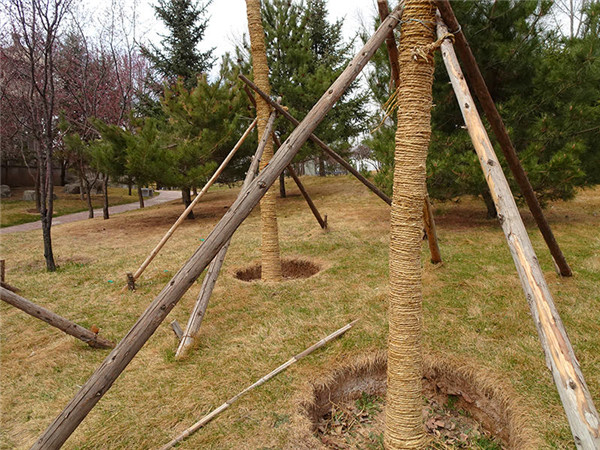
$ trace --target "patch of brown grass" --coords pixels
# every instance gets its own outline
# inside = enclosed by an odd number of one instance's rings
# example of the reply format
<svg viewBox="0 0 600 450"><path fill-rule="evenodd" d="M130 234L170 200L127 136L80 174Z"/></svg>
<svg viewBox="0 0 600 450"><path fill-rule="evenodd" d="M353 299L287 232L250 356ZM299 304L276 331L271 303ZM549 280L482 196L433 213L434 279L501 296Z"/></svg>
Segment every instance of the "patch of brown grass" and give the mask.
<svg viewBox="0 0 600 450"><path fill-rule="evenodd" d="M236 232L200 332L197 349L181 362L174 359L176 344L168 322L175 318L184 325L201 287L198 280L64 446L68 448L149 448L162 444L228 398L319 339L356 318L361 318L354 329L251 393L183 444L181 448L281 448L293 441L294 395L306 381L326 372L351 353L385 348L387 332L386 319L389 207L350 177L302 178L321 213L328 215L329 232L322 232L301 196L277 200L282 256L313 260L327 268L316 276L279 285L240 282L231 276L233 269L249 265L260 258L260 220L256 209ZM443 266L431 266L424 243L425 346L456 358L467 357L506 381L541 420L534 423L548 447L565 448L572 446L572 438L549 372L546 368L537 335L500 227L485 218L485 206L468 198L457 204L435 204ZM168 204L118 215L107 221L87 221L53 227L54 251L62 267L55 273L44 272L41 231L3 235L0 245L7 267L7 282L22 289L21 295L87 327L97 325L105 337L117 342L213 228L239 190L222 188L211 192L194 209L199 219L185 222L141 277L136 293L121 292L126 272L135 270L182 211L182 204ZM1 437L2 448L27 448L48 425L107 355L107 351L89 349L86 345L2 303L0 339ZM600 237L600 189L581 192L574 202L557 202L548 209L550 223L576 275L571 279L558 278L539 233L527 222L539 258L594 399L600 399L600 309L598 303ZM462 220L464 213L480 218L481 224ZM287 187L291 195L299 192L288 180Z"/></svg>

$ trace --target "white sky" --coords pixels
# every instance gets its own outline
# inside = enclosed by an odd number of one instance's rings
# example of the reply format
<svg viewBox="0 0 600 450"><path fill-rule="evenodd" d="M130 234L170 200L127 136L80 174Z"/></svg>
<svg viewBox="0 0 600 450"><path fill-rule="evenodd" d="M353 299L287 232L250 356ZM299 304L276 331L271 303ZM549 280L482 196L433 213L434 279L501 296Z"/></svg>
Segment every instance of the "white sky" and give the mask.
<svg viewBox="0 0 600 450"><path fill-rule="evenodd" d="M232 52L235 47L235 43L240 41L243 34L247 33L246 0L214 0L208 9L209 22L204 39L200 48L204 50L215 47L215 55L219 57L226 52ZM345 18L343 31L345 38L349 39L359 30L362 22L370 23L377 10L375 0L328 0L329 21L334 21L341 18ZM159 33L164 33L164 29L159 21L154 16L154 11L151 5L157 1L147 0L141 0L138 4L140 16L141 29L149 30L145 35L145 39L155 43L159 42Z"/></svg>

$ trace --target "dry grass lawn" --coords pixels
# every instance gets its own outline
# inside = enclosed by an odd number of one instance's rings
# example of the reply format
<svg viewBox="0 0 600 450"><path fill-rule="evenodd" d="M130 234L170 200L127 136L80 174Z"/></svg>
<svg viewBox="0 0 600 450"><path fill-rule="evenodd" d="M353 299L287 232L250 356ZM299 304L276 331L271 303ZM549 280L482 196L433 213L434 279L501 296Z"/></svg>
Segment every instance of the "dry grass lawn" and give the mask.
<svg viewBox="0 0 600 450"><path fill-rule="evenodd" d="M68 441L65 448L92 449L127 448L157 448L212 409L295 354L355 318L361 318L353 330L248 395L180 446L184 448L282 448L289 444L296 394L305 384L343 360L385 346L389 208L354 179L344 177L302 178L319 209L328 215L330 231L322 232L294 185L288 184L289 199L277 199L281 246L284 257L299 257L319 263L324 270L312 278L275 285L242 282L233 278L234 271L259 260L259 216L256 210L236 233L202 327L199 345L185 361L174 361L176 343L168 322L176 318L184 326L202 283L198 280ZM466 198L457 203L434 204L444 264L440 268L424 263L425 347L468 360L506 380L516 389L548 448L574 448L570 432L540 346L504 237L497 222L486 220L483 203ZM198 219L185 223L142 276L135 293L121 292L126 272L135 270L182 210L181 204L168 204L102 219L62 225L53 229L54 250L61 268L55 274L44 271L41 231L1 236L2 257L7 261L7 282L21 289L21 295L87 327L97 325L105 337L119 341L151 301L205 238L236 196L237 190L224 187L211 191L195 210ZM1 307L1 448L26 448L32 444L109 353L92 348L3 303ZM564 280L555 275L550 256L528 213L523 213L535 247L594 399L600 401L600 189L582 191L574 201L553 203L546 212L575 276ZM428 261L427 246L423 245L424 261Z"/></svg>

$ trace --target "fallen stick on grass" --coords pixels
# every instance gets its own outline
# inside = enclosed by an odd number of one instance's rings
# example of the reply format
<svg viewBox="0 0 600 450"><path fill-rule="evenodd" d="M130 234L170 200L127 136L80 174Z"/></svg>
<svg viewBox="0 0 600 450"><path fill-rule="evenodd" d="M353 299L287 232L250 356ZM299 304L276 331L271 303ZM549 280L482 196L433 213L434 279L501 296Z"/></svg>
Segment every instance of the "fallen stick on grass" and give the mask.
<svg viewBox="0 0 600 450"><path fill-rule="evenodd" d="M56 328L82 341L93 348L113 348L116 344L98 335L97 332L91 331L53 312L48 309L34 303L0 286L0 299L11 305L36 318L43 321Z"/></svg>
<svg viewBox="0 0 600 450"><path fill-rule="evenodd" d="M357 321L357 319L334 332L295 356L274 370L243 390L239 393L205 416L160 449L161 450L166 450L171 448L198 430L222 412L228 408L243 395L249 391L261 385L304 357L336 338L340 336L350 329Z"/></svg>

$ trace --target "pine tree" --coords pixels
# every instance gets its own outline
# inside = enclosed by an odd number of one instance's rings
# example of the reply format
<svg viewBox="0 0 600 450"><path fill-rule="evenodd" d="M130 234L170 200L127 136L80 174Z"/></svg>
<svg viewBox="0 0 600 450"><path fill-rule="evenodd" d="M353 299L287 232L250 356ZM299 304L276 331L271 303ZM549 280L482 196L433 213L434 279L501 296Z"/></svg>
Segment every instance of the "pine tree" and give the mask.
<svg viewBox="0 0 600 450"><path fill-rule="evenodd" d="M270 71L269 77L273 94L282 97L282 103L289 108L291 114L299 118L304 117L329 86L335 81L352 57L353 42L344 42L341 31L343 20L332 23L327 22L327 9L325 0L311 0L306 4L284 0L269 0L262 3L263 22L267 44L266 52ZM314 132L339 153L345 153L349 146L350 140L363 131L367 96L359 91L358 83L354 83L344 94L333 109ZM297 160L302 160L322 154L310 141L300 151ZM294 128L284 120L278 120L277 130L287 135Z"/></svg>
<svg viewBox="0 0 600 450"><path fill-rule="evenodd" d="M210 1L202 4L197 0L158 0L158 4L154 6L156 16L163 22L169 32L166 36L162 36L161 49L152 44L148 47L142 46L142 52L151 62L158 71L168 82L173 83L179 78L183 78L186 88L192 88L196 83L197 76L210 70L214 64L213 49L203 52L197 48L203 39L208 22L204 17Z"/></svg>
<svg viewBox="0 0 600 450"><path fill-rule="evenodd" d="M579 52L557 41L556 36L541 23L550 6L550 2L524 1L496 2L488 0L479 2L455 2L453 7L476 57L488 86L508 129L516 149L541 203L558 198L567 199L573 196L576 188L587 180L584 171L593 172L586 161L593 161L595 139L593 132L583 133L586 129L594 129L593 121L598 117L592 99L597 97L597 45L590 44ZM487 205L489 216L495 215L495 209L455 99L441 60L438 56L434 86L433 130L427 164L428 190L432 197L443 200L466 194L481 196ZM392 154L393 150L391 126L388 121L367 142L383 167L374 180L391 193ZM390 97L388 63L384 51L374 57L369 84L372 95L381 105ZM520 190L506 169L514 194L519 196ZM373 127L381 121L381 115L373 119Z"/></svg>
<svg viewBox="0 0 600 450"><path fill-rule="evenodd" d="M164 180L164 184L181 187L183 193L189 193L190 188L204 185L217 166L215 161L222 158L230 149L229 145L233 138L238 139L238 115L233 109L240 95L231 85L221 78L210 83L205 76L199 76L195 87L190 90L185 87L183 80L166 89L161 100L162 110L167 120L161 131L161 138L166 144L171 155L173 172L169 180ZM187 206L191 201L191 197L184 197Z"/></svg>
<svg viewBox="0 0 600 450"><path fill-rule="evenodd" d="M158 4L154 6L156 16L164 23L168 30L168 34L162 37L160 49L152 44L148 47L141 46L142 54L148 58L167 83L167 85L172 85L180 79L188 90L196 86L198 77L211 69L214 62L212 55L214 48L204 52L200 51L198 47L204 37L205 31L208 24L208 19L204 18L209 2L201 3L197 0L159 0ZM182 185L182 198L186 208L191 202L191 195L190 188L193 184L186 181ZM159 112L152 99L146 98L145 110ZM191 211L187 219L194 219L194 215ZM165 118L160 114L156 114L156 118Z"/></svg>

